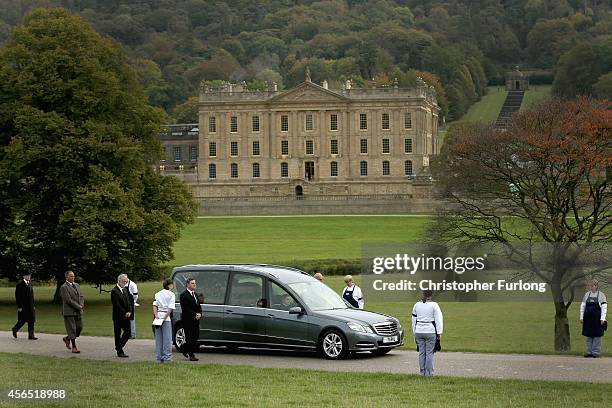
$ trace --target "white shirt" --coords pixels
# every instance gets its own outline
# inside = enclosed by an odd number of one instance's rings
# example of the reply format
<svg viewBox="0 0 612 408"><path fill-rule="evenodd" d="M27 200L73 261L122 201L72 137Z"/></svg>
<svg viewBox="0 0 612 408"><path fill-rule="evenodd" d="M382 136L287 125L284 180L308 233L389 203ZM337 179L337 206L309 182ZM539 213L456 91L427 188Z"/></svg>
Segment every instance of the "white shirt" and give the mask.
<svg viewBox="0 0 612 408"><path fill-rule="evenodd" d="M443 334L443 316L439 305L435 302L429 300L424 303L421 301L415 304L412 311L412 327L413 333L434 333ZM432 322L435 322L435 328L434 326Z"/></svg>
<svg viewBox="0 0 612 408"><path fill-rule="evenodd" d="M168 309L175 310L175 295L171 290L163 289L155 294L155 300L152 305L156 305L158 310L158 318L162 318L165 314ZM164 321L171 321L170 316L168 316Z"/></svg>
<svg viewBox="0 0 612 408"><path fill-rule="evenodd" d="M134 301L134 303L136 303L138 298L138 291L137 286L133 281L129 280L127 287L128 290L133 297Z"/></svg>
<svg viewBox="0 0 612 408"><path fill-rule="evenodd" d="M356 284L351 287L346 286L343 291L343 295L347 290L353 290L352 295L353 298L357 301L359 310L360 309L364 309L364 305L365 303L363 299L362 291L361 290Z"/></svg>
<svg viewBox="0 0 612 408"><path fill-rule="evenodd" d="M599 291L594 293L589 291L584 296L580 306L580 320L583 320L586 303L588 297L598 297L598 301L600 305L601 311L601 315L600 320L605 322L607 313L607 300L605 294Z"/></svg>

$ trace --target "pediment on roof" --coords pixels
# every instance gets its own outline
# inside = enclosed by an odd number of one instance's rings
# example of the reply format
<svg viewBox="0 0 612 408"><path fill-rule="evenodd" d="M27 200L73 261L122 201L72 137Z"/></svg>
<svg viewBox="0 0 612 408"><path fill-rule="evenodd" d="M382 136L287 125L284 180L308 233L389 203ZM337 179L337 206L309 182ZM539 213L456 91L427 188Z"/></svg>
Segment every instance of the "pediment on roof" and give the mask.
<svg viewBox="0 0 612 408"><path fill-rule="evenodd" d="M337 101L346 100L346 97L333 91L324 88L310 82L304 82L298 86L273 97L270 101L279 102L292 102L297 101L301 102L308 101Z"/></svg>

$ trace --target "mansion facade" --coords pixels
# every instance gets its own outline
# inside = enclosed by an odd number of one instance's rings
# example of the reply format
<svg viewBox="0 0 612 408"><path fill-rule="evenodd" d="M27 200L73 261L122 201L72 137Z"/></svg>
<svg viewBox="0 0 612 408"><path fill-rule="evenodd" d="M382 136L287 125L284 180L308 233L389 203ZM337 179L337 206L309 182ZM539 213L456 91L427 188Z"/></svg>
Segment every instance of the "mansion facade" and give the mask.
<svg viewBox="0 0 612 408"><path fill-rule="evenodd" d="M241 84L226 84L217 88L203 88L199 100L199 124L195 125L171 125L161 139L166 149L166 159L158 165L160 170L182 174L196 196L202 198L249 197L355 196L413 194L416 186L430 184L429 159L439 152L438 127L438 107L434 90L419 79L417 87L410 89L399 88L397 84L380 88L354 88L348 80L340 90L329 89L327 83L315 84L307 76L306 81L290 90L278 91L273 83L268 91L249 91Z"/></svg>

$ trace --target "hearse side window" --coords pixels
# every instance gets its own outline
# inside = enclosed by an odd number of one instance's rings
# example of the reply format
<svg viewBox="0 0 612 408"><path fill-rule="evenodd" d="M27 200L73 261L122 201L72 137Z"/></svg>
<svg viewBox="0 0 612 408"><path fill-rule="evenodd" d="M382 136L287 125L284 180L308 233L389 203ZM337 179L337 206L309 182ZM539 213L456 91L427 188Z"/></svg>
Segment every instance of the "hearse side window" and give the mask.
<svg viewBox="0 0 612 408"><path fill-rule="evenodd" d="M176 298L177 303L179 300L179 296L185 289L185 283L187 278L190 277L195 277L193 272L179 272L181 273L176 273L173 278L174 288L173 292L177 295Z"/></svg>
<svg viewBox="0 0 612 408"><path fill-rule="evenodd" d="M263 277L242 273L234 273L232 277L231 290L228 305L251 307L258 307L258 302L263 299Z"/></svg>
<svg viewBox="0 0 612 408"><path fill-rule="evenodd" d="M203 293L203 303L208 304L224 304L225 297L227 289L227 285L229 278L229 272L225 271L208 271L204 272L200 272L196 278L196 293Z"/></svg>
<svg viewBox="0 0 612 408"><path fill-rule="evenodd" d="M284 289L277 284L269 280L270 284L270 308L272 309L288 311L293 307L297 307L300 306L292 296Z"/></svg>

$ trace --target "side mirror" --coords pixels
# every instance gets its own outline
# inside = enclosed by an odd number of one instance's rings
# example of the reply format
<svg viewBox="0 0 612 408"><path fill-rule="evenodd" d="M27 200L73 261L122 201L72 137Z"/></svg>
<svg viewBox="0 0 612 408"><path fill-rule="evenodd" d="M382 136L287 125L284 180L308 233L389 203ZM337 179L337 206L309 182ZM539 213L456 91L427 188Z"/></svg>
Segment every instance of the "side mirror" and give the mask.
<svg viewBox="0 0 612 408"><path fill-rule="evenodd" d="M299 307L293 307L289 309L289 314L297 314L299 315L304 313L301 307L297 306Z"/></svg>

